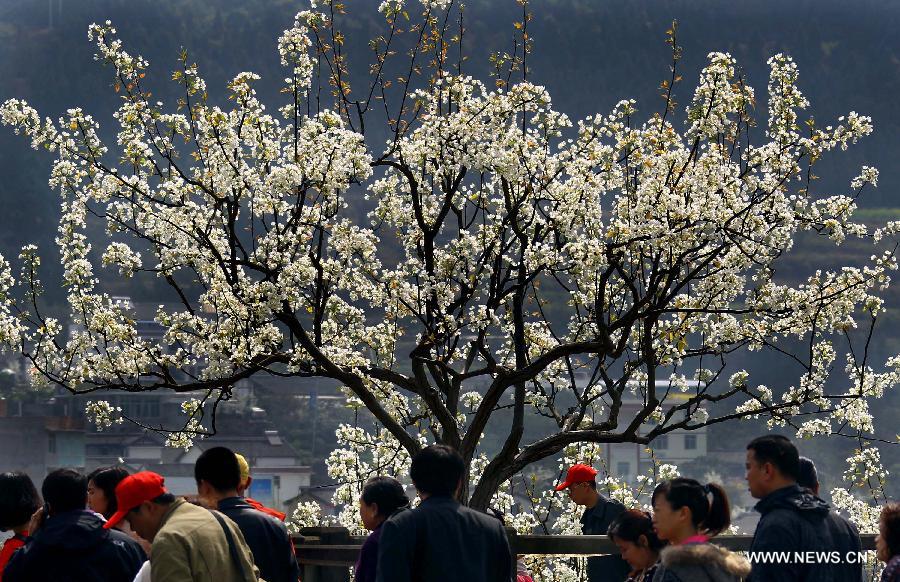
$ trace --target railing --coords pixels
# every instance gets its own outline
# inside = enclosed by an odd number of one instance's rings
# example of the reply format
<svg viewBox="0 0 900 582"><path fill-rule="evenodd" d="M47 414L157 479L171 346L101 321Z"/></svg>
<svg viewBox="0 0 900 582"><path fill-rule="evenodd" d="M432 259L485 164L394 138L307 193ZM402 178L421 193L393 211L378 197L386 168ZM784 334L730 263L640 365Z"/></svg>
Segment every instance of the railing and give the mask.
<svg viewBox="0 0 900 582"><path fill-rule="evenodd" d="M364 537L350 536L348 530L342 527L326 528L304 528L295 542L304 582L349 582L349 570L356 562ZM508 529L511 550L514 554L533 555L586 556L618 553L616 546L605 536L590 536L586 535L572 536L518 535ZM753 537L748 535L720 535L715 538L716 544L734 551L747 551ZM863 550L875 550L875 534L861 535Z"/></svg>

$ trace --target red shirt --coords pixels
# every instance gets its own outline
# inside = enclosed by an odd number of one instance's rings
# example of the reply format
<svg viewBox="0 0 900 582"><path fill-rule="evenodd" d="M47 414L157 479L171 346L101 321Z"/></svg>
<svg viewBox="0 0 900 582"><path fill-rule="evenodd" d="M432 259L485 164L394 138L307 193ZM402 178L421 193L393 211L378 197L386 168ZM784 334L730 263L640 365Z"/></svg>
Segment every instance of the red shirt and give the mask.
<svg viewBox="0 0 900 582"><path fill-rule="evenodd" d="M8 539L4 544L0 553L0 582L2 582L2 573L15 551L25 545L25 537L15 533L14 537Z"/></svg>
<svg viewBox="0 0 900 582"><path fill-rule="evenodd" d="M286 517L286 514L275 509L264 506L263 504L249 497L245 497L244 501L255 509L262 512L274 517L282 521L284 521Z"/></svg>

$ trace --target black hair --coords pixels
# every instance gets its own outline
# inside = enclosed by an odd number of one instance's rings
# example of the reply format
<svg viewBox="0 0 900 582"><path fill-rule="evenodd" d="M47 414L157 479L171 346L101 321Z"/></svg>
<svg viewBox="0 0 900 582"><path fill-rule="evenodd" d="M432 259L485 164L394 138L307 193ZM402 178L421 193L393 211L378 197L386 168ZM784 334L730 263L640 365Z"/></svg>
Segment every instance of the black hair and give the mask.
<svg viewBox="0 0 900 582"><path fill-rule="evenodd" d="M240 469L235 453L226 447L213 447L203 452L195 463L194 475L198 485L202 479L207 481L213 488L220 492L236 490L240 483Z"/></svg>
<svg viewBox="0 0 900 582"><path fill-rule="evenodd" d="M664 496L674 511L686 506L691 512L691 520L694 527L710 536L714 536L725 530L730 524L730 507L727 495L722 487L716 484L703 485L693 479L679 477L659 484L653 492L652 499L654 503L659 496ZM708 494L712 497L710 501Z"/></svg>
<svg viewBox="0 0 900 582"><path fill-rule="evenodd" d="M799 457L797 484L798 482L798 486L813 490L819 485L816 467L813 461L806 457Z"/></svg>
<svg viewBox="0 0 900 582"><path fill-rule="evenodd" d="M87 497L87 480L84 475L72 469L63 468L50 472L42 483L42 495L45 501L49 506L52 514L58 514L70 511L85 509Z"/></svg>
<svg viewBox="0 0 900 582"><path fill-rule="evenodd" d="M28 523L31 517L41 504L41 500L35 487L29 476L22 472L7 472L0 474L0 530L6 530L22 526Z"/></svg>
<svg viewBox="0 0 900 582"><path fill-rule="evenodd" d="M410 502L404 491L402 484L391 476L377 476L369 479L365 484L360 498L367 504L376 504L378 508L378 515L387 518L400 509L408 506Z"/></svg>
<svg viewBox="0 0 900 582"><path fill-rule="evenodd" d="M417 490L430 495L445 496L454 496L461 480L465 473L465 463L457 451L447 445L432 445L423 449L413 457L410 470L410 476Z"/></svg>
<svg viewBox="0 0 900 582"><path fill-rule="evenodd" d="M654 552L659 553L666 543L657 536L649 513L635 509L631 509L620 514L612 520L608 529L608 535L611 540L615 538L636 544L641 547L645 547ZM640 542L641 535L646 539L646 546Z"/></svg>
<svg viewBox="0 0 900 582"><path fill-rule="evenodd" d="M771 463L783 476L796 480L799 476L799 454L795 445L786 437L782 435L766 435L754 439L746 446L747 450L752 450L758 464Z"/></svg>
<svg viewBox="0 0 900 582"><path fill-rule="evenodd" d="M102 491L107 501L107 510L103 515L108 519L118 510L117 499L115 493L116 486L130 474L125 468L119 466L99 467L87 475L87 481L89 486L92 481L94 486Z"/></svg>

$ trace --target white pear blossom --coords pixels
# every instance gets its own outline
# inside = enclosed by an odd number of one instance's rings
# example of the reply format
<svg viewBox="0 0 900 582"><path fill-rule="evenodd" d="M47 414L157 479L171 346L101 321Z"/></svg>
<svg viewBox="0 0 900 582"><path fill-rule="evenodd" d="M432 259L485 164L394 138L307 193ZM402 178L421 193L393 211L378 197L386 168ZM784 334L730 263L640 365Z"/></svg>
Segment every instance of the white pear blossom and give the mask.
<svg viewBox="0 0 900 582"><path fill-rule="evenodd" d="M122 417L122 407L112 406L108 401L102 400L88 402L85 407L85 413L90 422L94 424L98 431L110 428L115 424L122 424L124 420Z"/></svg>

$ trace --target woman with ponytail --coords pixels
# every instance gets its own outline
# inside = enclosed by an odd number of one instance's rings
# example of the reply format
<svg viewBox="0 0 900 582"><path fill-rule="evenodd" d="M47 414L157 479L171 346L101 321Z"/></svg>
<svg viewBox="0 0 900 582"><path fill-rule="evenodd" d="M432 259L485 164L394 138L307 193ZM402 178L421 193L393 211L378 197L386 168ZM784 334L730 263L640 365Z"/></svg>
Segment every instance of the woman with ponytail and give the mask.
<svg viewBox="0 0 900 582"><path fill-rule="evenodd" d="M654 575L653 582L740 582L746 579L750 572L750 564L745 558L708 542L711 538L728 528L730 524L730 509L727 496L721 486L714 484L703 485L693 479L677 478L662 483L654 489L652 500L654 510L653 523L660 539L668 541L670 546L661 551L661 562Z"/></svg>

